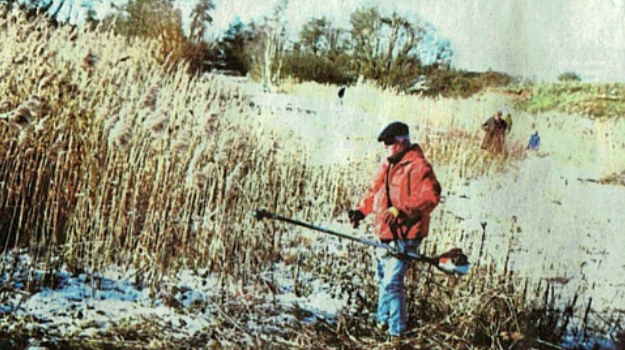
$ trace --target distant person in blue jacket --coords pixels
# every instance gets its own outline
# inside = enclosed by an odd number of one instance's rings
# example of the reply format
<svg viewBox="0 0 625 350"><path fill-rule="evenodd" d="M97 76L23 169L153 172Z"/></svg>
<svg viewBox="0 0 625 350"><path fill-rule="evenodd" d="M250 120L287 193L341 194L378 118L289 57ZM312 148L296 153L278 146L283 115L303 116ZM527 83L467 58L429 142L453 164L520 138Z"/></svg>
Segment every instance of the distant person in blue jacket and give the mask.
<svg viewBox="0 0 625 350"><path fill-rule="evenodd" d="M531 135L527 148L529 150L536 151L539 149L540 145L540 137L537 130L536 132L532 135Z"/></svg>

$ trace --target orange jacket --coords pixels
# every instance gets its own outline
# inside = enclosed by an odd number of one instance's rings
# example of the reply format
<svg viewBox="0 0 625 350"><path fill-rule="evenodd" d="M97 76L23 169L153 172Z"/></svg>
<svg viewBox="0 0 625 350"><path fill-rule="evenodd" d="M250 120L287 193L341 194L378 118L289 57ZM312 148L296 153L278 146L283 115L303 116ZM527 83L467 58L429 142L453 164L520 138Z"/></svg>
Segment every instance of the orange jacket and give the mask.
<svg viewBox="0 0 625 350"><path fill-rule="evenodd" d="M375 176L372 184L357 208L366 216L374 212L374 229L379 238L385 240L390 240L395 238L391 229L383 220L384 214L389 207L386 182L387 172L390 176L389 189L392 205L400 211L396 233L399 238L410 239L428 236L430 214L440 201L441 187L431 166L425 158L420 146L414 143L397 164L391 165L387 158L383 161L379 170Z"/></svg>

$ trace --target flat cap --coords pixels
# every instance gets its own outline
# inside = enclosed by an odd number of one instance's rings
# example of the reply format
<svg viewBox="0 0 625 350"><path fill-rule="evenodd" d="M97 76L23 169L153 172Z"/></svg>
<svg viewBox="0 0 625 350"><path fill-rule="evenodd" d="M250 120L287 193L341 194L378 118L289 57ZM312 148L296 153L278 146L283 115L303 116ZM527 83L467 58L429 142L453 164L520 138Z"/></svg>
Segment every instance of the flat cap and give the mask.
<svg viewBox="0 0 625 350"><path fill-rule="evenodd" d="M397 121L389 124L383 129L377 139L379 143L385 140L399 136L409 136L409 130L408 126L404 123Z"/></svg>

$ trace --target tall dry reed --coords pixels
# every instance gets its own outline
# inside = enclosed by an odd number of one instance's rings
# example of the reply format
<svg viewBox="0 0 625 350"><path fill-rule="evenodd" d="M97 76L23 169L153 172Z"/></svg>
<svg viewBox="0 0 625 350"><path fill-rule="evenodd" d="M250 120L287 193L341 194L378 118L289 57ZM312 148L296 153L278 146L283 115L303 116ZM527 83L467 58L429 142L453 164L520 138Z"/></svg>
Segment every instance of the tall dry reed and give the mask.
<svg viewBox="0 0 625 350"><path fill-rule="evenodd" d="M310 274L328 281L349 297L349 308L358 312L338 323L342 328L321 334L320 347L335 346L350 348L366 346L368 327L360 325L359 313L372 311L374 288L371 251L352 244L343 254L336 254L336 241L323 236L312 236L274 222L256 223L250 214L260 206L308 222L339 222L366 185L366 178L354 178L354 172L369 172L370 161L360 157L348 165L323 166L313 162L302 139L267 130L256 119L257 112L244 103L244 92L206 76L190 77L183 68L167 73L157 64L159 48L152 41L128 43L111 32L49 27L42 19L29 23L16 11L0 28L0 54L5 58L0 83L1 106L8 114L0 125L0 234L3 253L13 247L30 246L45 270L52 270L52 256L60 249L66 268L72 273L102 271L111 263L135 267L135 283L157 290L165 276L175 276L178 269L206 267L222 277L225 302L237 297L227 289L233 285L256 285L269 294L272 283L261 276L279 262L293 266L298 294L307 294ZM415 336L428 342L426 349L449 344L454 348L494 348L513 343L500 334L530 334L538 329L536 324L518 321L530 300L519 281L513 281L491 261L483 261L469 281L454 283L424 268L416 269L409 282L414 292L410 312L429 323L415 325ZM480 141L471 131L447 134L453 141L444 140L436 130L445 124L433 116L422 124L421 141L429 156L442 166L441 177L458 182L499 171L506 162L465 150ZM434 253L459 240L452 216L442 217L441 231L425 246L425 253ZM456 115L457 124L480 121L485 115L481 110L470 115ZM369 107L385 112L404 106L400 103ZM300 339L313 339L313 329L300 330ZM349 334L362 334L362 341L349 340ZM245 318L252 311L230 309ZM551 331L559 326L548 318ZM553 297L546 296L542 306L549 304ZM536 287L536 295L542 295L544 287ZM441 107L433 101L432 110ZM336 345L337 334L343 343Z"/></svg>

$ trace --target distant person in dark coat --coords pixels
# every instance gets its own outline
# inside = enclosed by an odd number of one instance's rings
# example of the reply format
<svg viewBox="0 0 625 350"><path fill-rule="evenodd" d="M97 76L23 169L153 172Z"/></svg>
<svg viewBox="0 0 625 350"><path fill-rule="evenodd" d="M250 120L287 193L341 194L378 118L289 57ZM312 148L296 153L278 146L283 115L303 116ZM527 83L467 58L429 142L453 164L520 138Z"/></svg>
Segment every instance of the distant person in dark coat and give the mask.
<svg viewBox="0 0 625 350"><path fill-rule="evenodd" d="M504 154L505 133L507 128L507 124L502 118L502 111L498 111L495 115L489 118L482 126L482 128L486 133L482 142L481 148L486 150L494 154Z"/></svg>
<svg viewBox="0 0 625 350"><path fill-rule="evenodd" d="M505 107L504 112L503 120L506 122L507 126L505 133L505 135L507 135L511 132L512 126L512 118L511 113L508 107Z"/></svg>
<svg viewBox="0 0 625 350"><path fill-rule="evenodd" d="M534 134L530 136L529 142L527 148L529 150L536 151L539 149L540 145L540 137L537 130Z"/></svg>
<svg viewBox="0 0 625 350"><path fill-rule="evenodd" d="M345 86L341 86L338 92L338 95L341 105L343 104L343 99L345 92L346 88Z"/></svg>

